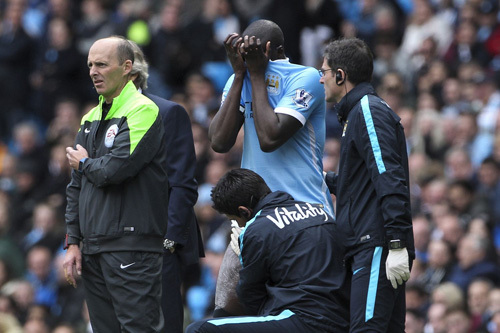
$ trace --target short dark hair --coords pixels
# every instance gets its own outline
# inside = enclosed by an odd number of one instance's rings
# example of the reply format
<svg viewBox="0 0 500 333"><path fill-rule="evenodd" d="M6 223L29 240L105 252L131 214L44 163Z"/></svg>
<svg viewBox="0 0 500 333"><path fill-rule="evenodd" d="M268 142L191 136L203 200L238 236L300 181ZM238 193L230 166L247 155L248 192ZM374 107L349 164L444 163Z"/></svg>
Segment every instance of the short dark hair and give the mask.
<svg viewBox="0 0 500 333"><path fill-rule="evenodd" d="M348 81L355 85L364 82L371 82L373 70L373 55L370 49L366 43L360 39L356 38L343 38L330 42L325 49L324 56L329 66L335 71L341 69L346 73Z"/></svg>
<svg viewBox="0 0 500 333"><path fill-rule="evenodd" d="M248 169L238 168L229 171L219 180L216 186L212 189L211 196L213 203L213 208L222 214L239 216L238 206L242 206L253 209L260 200L271 191L263 178L256 173Z"/></svg>
<svg viewBox="0 0 500 333"><path fill-rule="evenodd" d="M268 40L271 42L271 60L274 60L279 51L284 54L284 35L281 29L275 22L268 20L261 19L253 22L246 28L242 34L242 36L248 35L250 36L254 36L260 39L263 47L264 47Z"/></svg>
<svg viewBox="0 0 500 333"><path fill-rule="evenodd" d="M481 161L481 165L490 165L496 168L496 169L500 169L500 165L498 161L492 156L487 156L489 157L484 158L482 162Z"/></svg>

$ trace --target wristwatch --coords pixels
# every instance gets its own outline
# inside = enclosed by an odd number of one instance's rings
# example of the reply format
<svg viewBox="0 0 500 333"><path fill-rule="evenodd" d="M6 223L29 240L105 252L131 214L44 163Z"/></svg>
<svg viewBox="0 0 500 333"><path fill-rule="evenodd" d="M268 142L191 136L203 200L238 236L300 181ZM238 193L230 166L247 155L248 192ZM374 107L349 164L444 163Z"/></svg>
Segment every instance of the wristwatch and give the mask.
<svg viewBox="0 0 500 333"><path fill-rule="evenodd" d="M397 239L389 241L388 246L390 250L399 249L405 248L406 246L405 242L399 239Z"/></svg>
<svg viewBox="0 0 500 333"><path fill-rule="evenodd" d="M169 250L172 254L175 250L175 241L167 239L164 239L163 245L165 249Z"/></svg>

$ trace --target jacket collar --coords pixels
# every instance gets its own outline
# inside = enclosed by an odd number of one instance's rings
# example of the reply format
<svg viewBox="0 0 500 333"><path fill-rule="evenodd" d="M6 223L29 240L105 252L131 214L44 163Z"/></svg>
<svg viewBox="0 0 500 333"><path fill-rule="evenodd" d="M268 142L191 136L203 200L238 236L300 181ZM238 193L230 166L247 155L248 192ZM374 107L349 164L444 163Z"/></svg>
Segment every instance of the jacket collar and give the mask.
<svg viewBox="0 0 500 333"><path fill-rule="evenodd" d="M364 96L368 94L371 95L377 95L372 85L368 82L364 82L357 85L344 96L334 107L337 112L338 121L342 124L346 120L350 111L359 101Z"/></svg>
<svg viewBox="0 0 500 333"><path fill-rule="evenodd" d="M270 193L263 198L258 202L253 210L253 216L254 216L260 211L268 206L276 206L282 203L290 200L294 200L294 198L289 194L285 192L281 191L276 191Z"/></svg>
<svg viewBox="0 0 500 333"><path fill-rule="evenodd" d="M113 98L113 100L111 108L108 112L106 118L110 118L111 116L115 111L117 109L126 103L130 98L133 94L139 93L132 80L129 80L120 93L117 97ZM105 102L105 98L101 95L99 97L99 105L102 111L102 107Z"/></svg>

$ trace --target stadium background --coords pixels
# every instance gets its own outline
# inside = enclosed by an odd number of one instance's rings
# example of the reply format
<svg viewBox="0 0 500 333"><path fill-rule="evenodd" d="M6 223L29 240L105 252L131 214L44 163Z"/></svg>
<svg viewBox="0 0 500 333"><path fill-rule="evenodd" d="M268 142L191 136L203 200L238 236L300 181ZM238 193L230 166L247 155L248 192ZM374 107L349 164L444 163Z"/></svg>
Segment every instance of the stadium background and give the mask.
<svg viewBox="0 0 500 333"><path fill-rule="evenodd" d="M266 18L277 22L285 32L286 52L291 61L319 68L322 61L322 48L329 39L341 36L358 36L369 44L375 56L374 85L377 91L401 117L406 132L410 165L413 218L417 257L407 289L407 332L438 332L440 326L446 332L500 332L500 155L500 23L499 0L0 0L0 327L22 328L26 332L89 332L81 288L68 287L61 271L64 228L65 186L70 179L64 148L72 144L81 116L98 101L85 65L88 48L96 39L114 34L124 35L141 45L150 64L150 92L183 104L191 117L196 150L199 193L196 211L204 239L207 255L200 264L186 269L184 290L187 322L210 315L215 288L215 281L229 235L229 223L210 207L210 189L227 170L240 165L241 139L228 154L218 154L211 150L207 137L207 128L220 103L221 89L232 71L226 60L222 41L231 32L241 32L253 19ZM340 129L332 105L328 105L324 169L335 171L338 165Z"/></svg>

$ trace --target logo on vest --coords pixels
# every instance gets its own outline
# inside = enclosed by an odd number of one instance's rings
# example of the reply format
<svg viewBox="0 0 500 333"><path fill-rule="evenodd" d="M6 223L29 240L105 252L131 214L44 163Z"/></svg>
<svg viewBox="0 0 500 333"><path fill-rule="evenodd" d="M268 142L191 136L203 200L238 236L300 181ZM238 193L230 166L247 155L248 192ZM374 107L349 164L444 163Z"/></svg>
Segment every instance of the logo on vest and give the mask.
<svg viewBox="0 0 500 333"><path fill-rule="evenodd" d="M279 207L275 208L274 212L274 216L270 215L265 216L274 223L278 228L283 229L287 225L291 224L289 223L300 221L312 217L320 216L324 216L324 220L327 221L328 219L328 215L322 208L313 206L309 203L305 203L305 205L295 204L296 210L291 211L284 207Z"/></svg>
<svg viewBox="0 0 500 333"><path fill-rule="evenodd" d="M107 148L111 148L114 142L114 140L118 132L118 127L115 123L114 125L110 126L107 131L106 134L104 144Z"/></svg>

